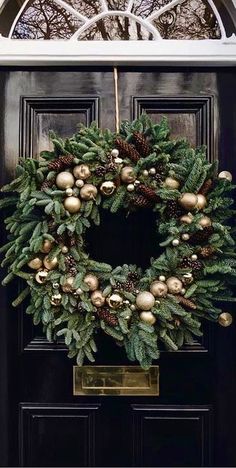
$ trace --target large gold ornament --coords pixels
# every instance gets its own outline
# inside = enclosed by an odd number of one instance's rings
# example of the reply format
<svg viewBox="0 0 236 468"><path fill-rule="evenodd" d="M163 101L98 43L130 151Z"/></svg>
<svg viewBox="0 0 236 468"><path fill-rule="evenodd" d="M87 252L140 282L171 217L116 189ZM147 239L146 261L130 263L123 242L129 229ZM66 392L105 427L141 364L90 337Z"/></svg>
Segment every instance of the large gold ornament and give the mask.
<svg viewBox="0 0 236 468"><path fill-rule="evenodd" d="M143 311L140 313L140 317L142 321L150 325L154 325L156 321L156 318L152 312L148 311Z"/></svg>
<svg viewBox="0 0 236 468"><path fill-rule="evenodd" d="M191 213L188 213L188 214L181 216L180 221L182 222L180 223L191 224L193 220L193 217Z"/></svg>
<svg viewBox="0 0 236 468"><path fill-rule="evenodd" d="M171 177L167 177L164 182L164 186L170 189L178 189L180 185L180 183L175 179Z"/></svg>
<svg viewBox="0 0 236 468"><path fill-rule="evenodd" d="M40 250L41 252L46 254L50 252L53 246L53 244L50 240L46 239L43 242L42 246Z"/></svg>
<svg viewBox="0 0 236 468"><path fill-rule="evenodd" d="M61 304L62 296L59 292L58 294L56 294L52 296L50 301L53 306L59 306Z"/></svg>
<svg viewBox="0 0 236 468"><path fill-rule="evenodd" d="M181 291L183 287L183 285L181 281L178 278L174 277L169 277L166 282L168 289L168 291L172 294L179 294Z"/></svg>
<svg viewBox="0 0 236 468"><path fill-rule="evenodd" d="M74 166L73 173L76 179L86 180L86 179L90 177L91 173L88 165L84 164Z"/></svg>
<svg viewBox="0 0 236 468"><path fill-rule="evenodd" d="M205 196L201 194L197 194L197 201L196 208L199 210L204 209L206 207L207 203L206 197Z"/></svg>
<svg viewBox="0 0 236 468"><path fill-rule="evenodd" d="M179 200L180 205L185 209L187 210L191 210L194 209L197 203L197 197L195 194L186 192L186 193L183 194Z"/></svg>
<svg viewBox="0 0 236 468"><path fill-rule="evenodd" d="M231 182L232 180L232 174L228 171L223 171L219 173L218 178L221 179L226 179Z"/></svg>
<svg viewBox="0 0 236 468"><path fill-rule="evenodd" d="M58 261L57 257L55 257L51 259L48 258L48 256L46 256L43 261L43 263L46 269L50 270L54 269L58 265Z"/></svg>
<svg viewBox="0 0 236 468"><path fill-rule="evenodd" d="M121 173L121 180L125 183L129 184L135 181L136 177L136 176L132 167L130 166L126 166L122 168Z"/></svg>
<svg viewBox="0 0 236 468"><path fill-rule="evenodd" d="M154 281L150 286L150 290L152 294L156 297L164 297L167 295L168 289L166 284L160 281Z"/></svg>
<svg viewBox="0 0 236 468"><path fill-rule="evenodd" d="M64 190L68 188L72 188L74 184L75 181L73 175L69 172L64 171L60 173L59 173L56 178L56 184L59 189Z"/></svg>
<svg viewBox="0 0 236 468"><path fill-rule="evenodd" d="M48 275L48 271L44 270L41 270L37 272L35 276L35 280L40 284L43 284L46 280Z"/></svg>
<svg viewBox="0 0 236 468"><path fill-rule="evenodd" d="M99 307L103 306L106 300L101 291L97 290L91 294L91 301L94 306Z"/></svg>
<svg viewBox="0 0 236 468"><path fill-rule="evenodd" d="M112 181L106 181L101 184L100 189L101 193L106 196L109 196L113 194L116 188L116 186L114 182Z"/></svg>
<svg viewBox="0 0 236 468"><path fill-rule="evenodd" d="M84 200L88 201L89 200L95 200L95 199L97 195L97 189L94 185L90 184L86 184L81 188L80 193L80 197Z"/></svg>
<svg viewBox="0 0 236 468"><path fill-rule="evenodd" d="M150 310L154 305L155 303L155 298L153 294L148 291L139 292L136 298L136 304L139 309L146 311Z"/></svg>
<svg viewBox="0 0 236 468"><path fill-rule="evenodd" d="M81 206L81 202L79 198L74 196L70 196L72 197L67 197L64 201L64 206L67 211L72 214L74 214L78 212L80 210Z"/></svg>
<svg viewBox="0 0 236 468"><path fill-rule="evenodd" d="M63 292L68 293L74 290L73 283L74 285L74 277L68 277L63 284L62 287Z"/></svg>
<svg viewBox="0 0 236 468"><path fill-rule="evenodd" d="M91 274L87 274L84 279L84 282L88 287L90 291L96 291L99 285L99 281L97 277L95 275Z"/></svg>
<svg viewBox="0 0 236 468"><path fill-rule="evenodd" d="M224 327L227 327L231 325L233 321L233 318L231 314L226 312L224 312L219 315L218 320L219 324Z"/></svg>
<svg viewBox="0 0 236 468"><path fill-rule="evenodd" d="M199 221L199 225L204 228L204 227L208 227L211 226L212 222L210 218L207 216L203 216Z"/></svg>
<svg viewBox="0 0 236 468"><path fill-rule="evenodd" d="M41 268L43 264L42 260L38 257L37 257L33 259L28 262L28 266L32 269L37 270Z"/></svg>
<svg viewBox="0 0 236 468"><path fill-rule="evenodd" d="M123 302L123 299L121 295L117 293L113 293L112 295L107 298L107 301L110 307L114 309L120 308Z"/></svg>

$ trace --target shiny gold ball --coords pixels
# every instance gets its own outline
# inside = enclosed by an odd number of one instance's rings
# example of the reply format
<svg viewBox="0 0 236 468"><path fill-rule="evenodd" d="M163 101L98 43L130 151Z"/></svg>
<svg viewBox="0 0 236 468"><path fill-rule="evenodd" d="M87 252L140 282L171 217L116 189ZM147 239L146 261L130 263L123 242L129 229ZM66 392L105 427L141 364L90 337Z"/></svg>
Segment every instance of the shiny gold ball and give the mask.
<svg viewBox="0 0 236 468"><path fill-rule="evenodd" d="M231 314L226 312L224 312L219 315L218 320L219 324L224 327L227 327L231 325L233 321L233 318Z"/></svg>
<svg viewBox="0 0 236 468"><path fill-rule="evenodd" d="M62 296L59 292L58 294L56 294L52 296L50 301L53 306L59 306L61 304Z"/></svg>
<svg viewBox="0 0 236 468"><path fill-rule="evenodd" d="M129 192L133 192L135 189L135 185L133 184L128 184L127 187L127 191Z"/></svg>
<svg viewBox="0 0 236 468"><path fill-rule="evenodd" d="M212 222L211 219L207 216L203 216L199 221L199 225L202 227L207 227L211 226Z"/></svg>
<svg viewBox="0 0 236 468"><path fill-rule="evenodd" d="M73 286L74 282L74 277L68 277L63 284L62 287L63 292L68 293L74 290Z"/></svg>
<svg viewBox="0 0 236 468"><path fill-rule="evenodd" d="M150 292L156 297L164 297L167 295L168 289L166 284L160 281L154 281L150 286Z"/></svg>
<svg viewBox="0 0 236 468"><path fill-rule="evenodd" d="M193 281L193 277L192 273L188 272L190 273L185 273L182 278L182 280L184 284L184 285L188 285L192 283Z"/></svg>
<svg viewBox="0 0 236 468"><path fill-rule="evenodd" d="M64 171L64 172L59 173L56 178L56 184L58 188L64 190L70 188L72 188L74 184L74 179L73 175L69 172Z"/></svg>
<svg viewBox="0 0 236 468"><path fill-rule="evenodd" d="M37 272L35 276L35 280L40 284L43 284L46 280L48 275L48 271L44 270L41 270Z"/></svg>
<svg viewBox="0 0 236 468"><path fill-rule="evenodd" d="M99 307L103 306L105 302L105 298L100 290L95 290L97 291L92 292L91 297L91 301L94 306Z"/></svg>
<svg viewBox="0 0 236 468"><path fill-rule="evenodd" d="M232 174L228 171L223 171L219 173L218 178L221 179L226 179L231 182L232 180Z"/></svg>
<svg viewBox="0 0 236 468"><path fill-rule="evenodd" d="M67 197L64 201L64 207L69 213L73 214L78 213L81 207L81 202L79 198L74 196L70 196L72 197Z"/></svg>
<svg viewBox="0 0 236 468"><path fill-rule="evenodd" d="M145 169L145 171L144 169L142 173L144 177L147 177L149 175L148 170Z"/></svg>
<svg viewBox="0 0 236 468"><path fill-rule="evenodd" d="M177 180L171 177L167 177L164 182L164 186L167 188L171 189L175 189L177 190L179 188L180 184Z"/></svg>
<svg viewBox="0 0 236 468"><path fill-rule="evenodd" d="M181 237L183 239L181 240L188 241L190 239L190 235L187 233L183 233Z"/></svg>
<svg viewBox="0 0 236 468"><path fill-rule="evenodd" d="M188 214L181 216L180 221L182 222L180 223L190 224L192 223L193 217L190 212L189 214Z"/></svg>
<svg viewBox="0 0 236 468"><path fill-rule="evenodd" d="M102 183L100 187L100 191L103 195L108 196L112 195L114 192L116 188L116 186L114 182L112 181L106 181Z"/></svg>
<svg viewBox="0 0 236 468"><path fill-rule="evenodd" d="M149 169L148 173L151 175L155 175L156 173L156 169L153 167Z"/></svg>
<svg viewBox="0 0 236 468"><path fill-rule="evenodd" d="M172 244L172 245L176 247L176 245L177 247L180 243L179 239L173 239Z"/></svg>
<svg viewBox="0 0 236 468"><path fill-rule="evenodd" d="M40 250L43 253L49 253L51 250L53 246L53 244L50 240L46 239L43 242L43 244Z"/></svg>
<svg viewBox="0 0 236 468"><path fill-rule="evenodd" d="M154 325L156 321L156 317L154 316L152 312L148 311L142 311L140 314L140 319L147 324L152 325Z"/></svg>
<svg viewBox="0 0 236 468"><path fill-rule="evenodd" d="M82 199L87 201L90 200L95 200L96 197L98 192L96 187L94 185L90 184L86 184L81 188L80 192L80 195Z"/></svg>
<svg viewBox="0 0 236 468"><path fill-rule="evenodd" d="M146 311L150 310L154 305L155 303L155 298L153 294L148 291L143 291L139 293L136 298L136 304L139 309Z"/></svg>
<svg viewBox="0 0 236 468"><path fill-rule="evenodd" d="M166 282L168 289L168 291L172 294L179 294L181 291L183 287L183 285L181 281L178 278L174 277L169 277Z"/></svg>
<svg viewBox="0 0 236 468"><path fill-rule="evenodd" d="M69 250L67 246L63 245L61 248L61 252L64 254L67 254Z"/></svg>
<svg viewBox="0 0 236 468"><path fill-rule="evenodd" d="M125 183L129 184L134 182L136 178L136 177L134 173L133 168L129 166L126 166L122 168L121 173L121 180Z"/></svg>
<svg viewBox="0 0 236 468"><path fill-rule="evenodd" d="M116 309L120 307L121 307L122 303L123 303L123 299L121 295L117 293L113 293L112 295L107 298L107 302L111 308Z"/></svg>
<svg viewBox="0 0 236 468"><path fill-rule="evenodd" d="M81 165L76 165L73 169L73 173L76 179L80 179L85 180L90 177L91 173L88 165L84 164L79 164Z"/></svg>
<svg viewBox="0 0 236 468"><path fill-rule="evenodd" d="M84 186L84 181L81 179L77 179L75 183L76 187L81 188Z"/></svg>
<svg viewBox="0 0 236 468"><path fill-rule="evenodd" d="M192 254L191 256L191 260L196 261L198 258L199 257L195 254Z"/></svg>
<svg viewBox="0 0 236 468"><path fill-rule="evenodd" d="M73 195L73 189L71 188L67 188L66 190L66 194L68 197Z"/></svg>
<svg viewBox="0 0 236 468"><path fill-rule="evenodd" d="M96 291L99 285L99 281L97 277L95 275L91 274L87 274L84 279L84 282L88 287L90 291Z"/></svg>
<svg viewBox="0 0 236 468"><path fill-rule="evenodd" d="M43 264L42 260L39 258L37 257L33 259L28 262L28 266L32 269L37 270L41 268Z"/></svg>
<svg viewBox="0 0 236 468"><path fill-rule="evenodd" d="M187 210L191 210L194 209L197 203L197 197L195 194L191 193L184 193L179 200L180 205L185 209Z"/></svg>
<svg viewBox="0 0 236 468"><path fill-rule="evenodd" d="M207 204L207 200L205 196L201 194L197 194L197 203L195 209L196 207L199 211L200 210L205 208Z"/></svg>
<svg viewBox="0 0 236 468"><path fill-rule="evenodd" d="M43 261L44 265L46 269L50 270L54 269L58 265L58 261L57 257L55 257L51 259L48 258L48 256L46 256Z"/></svg>

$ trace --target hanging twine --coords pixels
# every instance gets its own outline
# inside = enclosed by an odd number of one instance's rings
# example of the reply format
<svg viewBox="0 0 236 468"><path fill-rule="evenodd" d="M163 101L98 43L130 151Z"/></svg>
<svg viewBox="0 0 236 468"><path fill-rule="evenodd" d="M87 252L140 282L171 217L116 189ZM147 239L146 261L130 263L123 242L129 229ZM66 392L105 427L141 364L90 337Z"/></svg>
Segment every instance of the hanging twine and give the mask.
<svg viewBox="0 0 236 468"><path fill-rule="evenodd" d="M119 99L118 80L118 72L117 67L114 67L113 70L114 81L115 99L115 120L116 132L119 133L120 125L120 116L119 103Z"/></svg>

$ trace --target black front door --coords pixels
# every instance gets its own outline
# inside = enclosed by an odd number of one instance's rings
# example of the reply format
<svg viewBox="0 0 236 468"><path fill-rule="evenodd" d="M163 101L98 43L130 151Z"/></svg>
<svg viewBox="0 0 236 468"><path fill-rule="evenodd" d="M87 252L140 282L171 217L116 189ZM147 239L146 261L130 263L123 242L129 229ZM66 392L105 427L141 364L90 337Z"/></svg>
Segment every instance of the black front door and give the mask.
<svg viewBox="0 0 236 468"><path fill-rule="evenodd" d="M25 315L23 307L16 311L10 305L16 285L1 291L0 333L0 386L1 466L222 466L235 466L236 380L235 324L226 329L206 324L202 340L175 353L162 352L160 362L160 397L141 396L125 397L73 396L72 379L73 361L67 359L65 345L48 343L39 329L32 327L31 318ZM2 69L0 73L1 126L0 131L2 182L12 178L18 157L34 156L49 146L48 132L51 128L63 137L71 135L80 121L86 124L98 119L100 126L114 128L115 105L112 69L88 68L49 70L45 69ZM233 93L235 86L235 69L187 70L149 68L145 69L119 69L120 109L121 119L133 119L145 111L156 121L163 115L168 115L173 136L186 136L194 145L207 144L209 160L220 159L220 168L236 173L234 168L236 107ZM122 229L120 217L115 217L108 232L108 220L104 218L100 233L93 233L93 255L115 264L121 259L124 263L128 254L136 264L147 263L152 251L143 249L142 238L152 235L152 219L138 219L134 229L127 230L127 235L119 240L116 229ZM123 350L112 344L109 338L99 338L99 351L96 364L128 364ZM98 249L95 240L98 234L102 246L103 233L110 233L109 242Z"/></svg>

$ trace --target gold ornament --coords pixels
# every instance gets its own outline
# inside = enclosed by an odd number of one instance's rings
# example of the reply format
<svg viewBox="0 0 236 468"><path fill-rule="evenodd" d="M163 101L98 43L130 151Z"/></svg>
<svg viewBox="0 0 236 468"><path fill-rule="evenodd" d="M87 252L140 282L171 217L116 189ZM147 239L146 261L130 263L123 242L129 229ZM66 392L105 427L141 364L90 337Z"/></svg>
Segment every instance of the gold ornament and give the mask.
<svg viewBox="0 0 236 468"><path fill-rule="evenodd" d="M172 241L172 245L176 247L176 245L177 247L180 243L179 239L175 239Z"/></svg>
<svg viewBox="0 0 236 468"><path fill-rule="evenodd" d="M168 291L172 294L179 294L181 291L183 287L183 285L181 281L178 278L174 277L169 277L166 282L168 289Z"/></svg>
<svg viewBox="0 0 236 468"><path fill-rule="evenodd" d="M181 216L180 220L181 222L182 223L191 224L193 219L193 217L191 213L188 213L188 214Z"/></svg>
<svg viewBox="0 0 236 468"><path fill-rule="evenodd" d="M112 295L107 298L107 302L111 308L116 309L122 306L123 300L122 296L119 295L121 294L113 293Z"/></svg>
<svg viewBox="0 0 236 468"><path fill-rule="evenodd" d="M51 259L48 258L48 256L46 256L43 261L44 265L46 269L50 270L54 269L58 265L58 261L57 257L55 257Z"/></svg>
<svg viewBox="0 0 236 468"><path fill-rule="evenodd" d="M81 295L83 292L84 291L80 288L77 288L74 294L77 295Z"/></svg>
<svg viewBox="0 0 236 468"><path fill-rule="evenodd" d="M218 320L219 324L224 327L227 327L231 325L233 321L233 318L231 314L226 312L224 312L219 315Z"/></svg>
<svg viewBox="0 0 236 468"><path fill-rule="evenodd" d="M113 194L116 188L116 186L114 182L112 181L106 181L101 184L100 189L101 193L106 196L109 196Z"/></svg>
<svg viewBox="0 0 236 468"><path fill-rule="evenodd" d="M103 306L105 302L105 298L102 293L101 291L97 290L91 294L91 301L94 306L99 307Z"/></svg>
<svg viewBox="0 0 236 468"><path fill-rule="evenodd" d="M221 179L226 179L231 182L232 180L232 174L228 171L223 171L219 173L218 178Z"/></svg>
<svg viewBox="0 0 236 468"><path fill-rule="evenodd" d="M204 209L206 207L207 203L206 197L205 196L201 194L197 194L197 201L196 208L199 210Z"/></svg>
<svg viewBox="0 0 236 468"><path fill-rule="evenodd" d="M74 277L68 277L63 284L62 287L63 292L68 293L74 290L73 286L74 282Z"/></svg>
<svg viewBox="0 0 236 468"><path fill-rule="evenodd" d="M115 157L114 162L116 164L121 165L123 163L123 159L119 157Z"/></svg>
<svg viewBox="0 0 236 468"><path fill-rule="evenodd" d="M191 210L194 209L197 203L197 197L195 194L191 193L184 193L179 200L180 205L185 209L187 210Z"/></svg>
<svg viewBox="0 0 236 468"><path fill-rule="evenodd" d="M182 280L185 286L186 285L191 284L193 281L193 277L192 273L188 272L190 273L185 273L182 278Z"/></svg>
<svg viewBox="0 0 236 468"><path fill-rule="evenodd" d="M80 193L81 198L87 201L93 199L94 201L97 195L97 189L94 185L90 184L86 184L81 188Z"/></svg>
<svg viewBox="0 0 236 468"><path fill-rule="evenodd" d="M75 183L76 187L81 188L84 186L84 181L81 179L77 179Z"/></svg>
<svg viewBox="0 0 236 468"><path fill-rule="evenodd" d="M142 174L145 178L146 177L149 175L148 170L144 169L146 170L143 170Z"/></svg>
<svg viewBox="0 0 236 468"><path fill-rule="evenodd" d="M28 262L28 266L32 269L37 270L41 268L43 263L41 259L37 257L33 259Z"/></svg>
<svg viewBox="0 0 236 468"><path fill-rule="evenodd" d="M56 294L52 296L50 301L52 305L57 306L59 306L61 304L62 296L59 292L58 294Z"/></svg>
<svg viewBox="0 0 236 468"><path fill-rule="evenodd" d="M211 226L212 223L210 218L208 216L204 216L200 219L199 224L202 227L207 227Z"/></svg>
<svg viewBox="0 0 236 468"><path fill-rule="evenodd" d="M51 250L53 246L53 244L50 240L46 239L43 242L43 244L40 250L43 253L49 253Z"/></svg>
<svg viewBox="0 0 236 468"><path fill-rule="evenodd" d="M183 239L181 240L188 241L190 239L190 235L187 233L183 233L181 237Z"/></svg>
<svg viewBox="0 0 236 468"><path fill-rule="evenodd" d="M61 252L64 254L67 254L69 250L67 246L63 245L61 248Z"/></svg>
<svg viewBox="0 0 236 468"><path fill-rule="evenodd" d="M150 310L154 305L155 303L155 298L153 294L148 291L143 291L138 294L136 298L136 304L139 309L146 311Z"/></svg>
<svg viewBox="0 0 236 468"><path fill-rule="evenodd" d="M67 197L64 201L64 207L68 212L72 214L76 213L80 210L81 206L81 202L80 199L74 196L70 196L72 197Z"/></svg>
<svg viewBox="0 0 236 468"><path fill-rule="evenodd" d="M186 292L186 289L184 288L181 289L181 293L183 296Z"/></svg>
<svg viewBox="0 0 236 468"><path fill-rule="evenodd" d="M59 173L56 178L56 184L58 188L64 190L70 188L72 188L74 184L74 179L73 175L69 172L64 171L64 172Z"/></svg>
<svg viewBox="0 0 236 468"><path fill-rule="evenodd" d="M121 173L121 180L125 183L129 184L134 182L136 178L136 177L134 173L133 168L129 166L126 166L122 168Z"/></svg>
<svg viewBox="0 0 236 468"><path fill-rule="evenodd" d="M164 186L170 189L178 189L180 185L180 183L175 179L171 177L167 177L164 182Z"/></svg>
<svg viewBox="0 0 236 468"><path fill-rule="evenodd" d="M127 187L127 191L129 192L133 192L135 189L135 185L133 184L128 184Z"/></svg>
<svg viewBox="0 0 236 468"><path fill-rule="evenodd" d="M166 277L164 275L160 275L158 279L160 280L158 281L165 282L166 281Z"/></svg>
<svg viewBox="0 0 236 468"><path fill-rule="evenodd" d="M84 279L84 282L88 287L90 291L94 291L98 289L99 283L98 279L95 275L91 274L87 274Z"/></svg>
<svg viewBox="0 0 236 468"><path fill-rule="evenodd" d="M155 175L156 174L156 170L153 166L153 168L150 168L148 172L150 175Z"/></svg>
<svg viewBox="0 0 236 468"><path fill-rule="evenodd" d="M130 310L133 311L137 310L136 309L136 308L135 304L131 304L130 306Z"/></svg>
<svg viewBox="0 0 236 468"><path fill-rule="evenodd" d="M35 276L35 280L40 284L43 284L46 280L48 275L48 271L44 270L41 270L37 272Z"/></svg>
<svg viewBox="0 0 236 468"><path fill-rule="evenodd" d="M119 150L117 149L113 149L110 154L111 154L112 157L117 158L118 158L119 154Z"/></svg>
<svg viewBox="0 0 236 468"><path fill-rule="evenodd" d="M66 195L69 197L73 195L73 189L71 188L67 188L66 191Z"/></svg>
<svg viewBox="0 0 236 468"><path fill-rule="evenodd" d="M152 294L156 297L164 297L167 295L168 289L166 284L160 281L154 281L150 286L150 290Z"/></svg>
<svg viewBox="0 0 236 468"><path fill-rule="evenodd" d="M76 179L80 179L85 180L90 177L91 173L89 168L88 165L84 164L74 166L73 173Z"/></svg>
<svg viewBox="0 0 236 468"><path fill-rule="evenodd" d="M156 317L154 316L152 312L148 311L144 311L140 313L140 317L142 321L150 325L154 325L156 321Z"/></svg>
<svg viewBox="0 0 236 468"><path fill-rule="evenodd" d="M199 257L195 254L192 254L191 256L191 260L196 261L198 258Z"/></svg>

